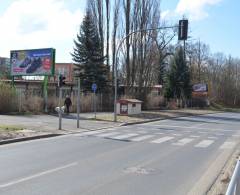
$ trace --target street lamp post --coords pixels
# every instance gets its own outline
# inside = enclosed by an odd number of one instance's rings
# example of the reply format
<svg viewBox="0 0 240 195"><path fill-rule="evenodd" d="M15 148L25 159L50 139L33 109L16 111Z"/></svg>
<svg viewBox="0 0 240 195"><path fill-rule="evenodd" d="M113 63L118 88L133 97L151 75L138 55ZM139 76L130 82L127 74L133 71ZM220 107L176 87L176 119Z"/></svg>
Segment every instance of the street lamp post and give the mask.
<svg viewBox="0 0 240 195"><path fill-rule="evenodd" d="M179 26L169 26L167 27L152 28L146 29L142 29L135 31L132 32L127 35L121 39L116 50L115 61L114 78L115 89L114 96L114 122L118 121L117 120L117 75L118 77L117 72L118 56L118 52L120 47L122 44L126 39L127 38L133 34L139 33L140 32L144 32L156 30L170 29L178 27Z"/></svg>

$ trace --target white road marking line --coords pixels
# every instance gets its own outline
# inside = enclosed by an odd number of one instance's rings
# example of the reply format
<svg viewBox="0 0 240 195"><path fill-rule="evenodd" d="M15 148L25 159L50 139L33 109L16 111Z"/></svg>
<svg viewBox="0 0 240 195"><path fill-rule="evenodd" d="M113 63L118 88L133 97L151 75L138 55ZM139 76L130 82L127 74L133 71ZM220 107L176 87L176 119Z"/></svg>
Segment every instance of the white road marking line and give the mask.
<svg viewBox="0 0 240 195"><path fill-rule="evenodd" d="M4 188L14 185L27 181L40 177L46 175L56 172L60 171L64 169L78 165L78 164L79 163L75 162L53 169L52 169L38 173L30 176L26 177L10 182L4 184L0 184L0 188Z"/></svg>
<svg viewBox="0 0 240 195"><path fill-rule="evenodd" d="M155 133L161 135L165 133Z"/></svg>
<svg viewBox="0 0 240 195"><path fill-rule="evenodd" d="M135 137L128 140L133 141L141 141L154 137L154 135L146 135L137 137Z"/></svg>
<svg viewBox="0 0 240 195"><path fill-rule="evenodd" d="M194 138L198 138L201 137L196 135L192 135L188 137Z"/></svg>
<svg viewBox="0 0 240 195"><path fill-rule="evenodd" d="M182 134L172 134L170 135L177 136L182 136Z"/></svg>
<svg viewBox="0 0 240 195"><path fill-rule="evenodd" d="M184 138L180 140L178 140L178 142L171 144L173 145L182 146L187 144L193 141L195 139L188 138Z"/></svg>
<svg viewBox="0 0 240 195"><path fill-rule="evenodd" d="M131 133L130 134L126 134L113 137L110 138L115 139L125 139L131 137L133 137L138 135L140 134Z"/></svg>
<svg viewBox="0 0 240 195"><path fill-rule="evenodd" d="M84 132L79 134L73 135L76 136L85 136L98 134L103 133L109 130L100 130L98 131L92 131Z"/></svg>
<svg viewBox="0 0 240 195"><path fill-rule="evenodd" d="M224 134L220 133L215 133L216 136L224 136Z"/></svg>
<svg viewBox="0 0 240 195"><path fill-rule="evenodd" d="M120 132L109 132L111 133L107 132L109 133L98 134L95 136L100 137L107 137L115 135L120 134Z"/></svg>
<svg viewBox="0 0 240 195"><path fill-rule="evenodd" d="M228 141L224 142L220 148L221 149L231 149L235 147L236 143L234 142L233 142Z"/></svg>
<svg viewBox="0 0 240 195"><path fill-rule="evenodd" d="M218 137L212 136L210 136L206 138L210 139L218 139Z"/></svg>
<svg viewBox="0 0 240 195"><path fill-rule="evenodd" d="M202 134L206 134L208 132L196 132Z"/></svg>
<svg viewBox="0 0 240 195"><path fill-rule="evenodd" d="M164 137L151 141L151 143L161 143L174 139L174 137L171 137L168 136Z"/></svg>
<svg viewBox="0 0 240 195"><path fill-rule="evenodd" d="M147 131L138 131L138 133L147 133Z"/></svg>
<svg viewBox="0 0 240 195"><path fill-rule="evenodd" d="M147 131L138 131L136 132L142 134L147 133Z"/></svg>
<svg viewBox="0 0 240 195"><path fill-rule="evenodd" d="M190 127L194 128L199 127L205 125L205 123L202 123L198 124L190 126Z"/></svg>
<svg viewBox="0 0 240 195"><path fill-rule="evenodd" d="M204 140L202 141L193 147L205 148L209 146L213 143L214 143L214 140Z"/></svg>
<svg viewBox="0 0 240 195"><path fill-rule="evenodd" d="M232 137L240 137L240 135L238 134L234 134L236 135L232 135Z"/></svg>
<svg viewBox="0 0 240 195"><path fill-rule="evenodd" d="M184 126L170 125L153 125L151 126L162 127L166 127L175 128L186 129L190 129L205 130L209 130L209 128L194 127ZM215 129L211 129L211 131L222 131L226 129L219 129L213 128ZM231 131L235 131L233 130L228 130Z"/></svg>

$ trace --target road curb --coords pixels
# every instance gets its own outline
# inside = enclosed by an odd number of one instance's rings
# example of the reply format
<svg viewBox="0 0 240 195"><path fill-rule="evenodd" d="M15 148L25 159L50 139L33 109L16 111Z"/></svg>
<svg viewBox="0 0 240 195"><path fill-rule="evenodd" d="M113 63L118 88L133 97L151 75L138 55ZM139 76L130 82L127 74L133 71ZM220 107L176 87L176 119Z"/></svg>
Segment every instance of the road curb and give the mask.
<svg viewBox="0 0 240 195"><path fill-rule="evenodd" d="M192 116L198 116L203 115L212 114L214 113L209 113L197 114L193 114L189 113L184 115L179 116L169 117L162 118L158 118L146 120L135 122L125 123L120 126L128 126L137 124L141 124L146 123L158 121L165 120L178 118Z"/></svg>
<svg viewBox="0 0 240 195"><path fill-rule="evenodd" d="M12 139L8 139L6 140L0 141L0 145L2 145L14 143L18 142L27 141L39 139L54 137L59 136L64 134L43 134L45 135L40 135L28 137L24 137Z"/></svg>

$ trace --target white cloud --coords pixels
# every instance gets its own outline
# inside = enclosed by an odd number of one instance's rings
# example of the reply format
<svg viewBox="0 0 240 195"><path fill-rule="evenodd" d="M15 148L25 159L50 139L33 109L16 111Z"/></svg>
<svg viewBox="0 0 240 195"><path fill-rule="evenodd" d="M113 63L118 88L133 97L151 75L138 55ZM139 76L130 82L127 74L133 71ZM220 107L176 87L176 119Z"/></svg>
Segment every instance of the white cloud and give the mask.
<svg viewBox="0 0 240 195"><path fill-rule="evenodd" d="M223 0L180 0L177 6L176 11L179 14L189 14L189 17L193 20L200 20L205 18L209 15L208 14L206 11L206 7L208 6L212 6L217 4Z"/></svg>
<svg viewBox="0 0 240 195"><path fill-rule="evenodd" d="M161 19L164 20L169 16L170 12L170 10L166 10L162 12L161 13Z"/></svg>
<svg viewBox="0 0 240 195"><path fill-rule="evenodd" d="M44 48L48 47L52 47L56 48L56 56L58 62L67 62L71 61L71 57L69 53L72 51L73 45L73 40L76 36L83 17L83 14L79 8L74 11L67 10L66 5L67 1L59 0L15 0L1 16L0 14L0 56L9 56L10 50L21 49Z"/></svg>

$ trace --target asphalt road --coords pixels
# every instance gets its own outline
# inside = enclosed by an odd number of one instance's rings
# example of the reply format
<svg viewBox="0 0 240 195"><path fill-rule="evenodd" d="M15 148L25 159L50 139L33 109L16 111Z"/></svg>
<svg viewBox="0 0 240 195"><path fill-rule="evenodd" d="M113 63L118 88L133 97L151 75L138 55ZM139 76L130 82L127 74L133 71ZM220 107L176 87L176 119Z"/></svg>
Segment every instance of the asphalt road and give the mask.
<svg viewBox="0 0 240 195"><path fill-rule="evenodd" d="M210 186L223 166L238 144L240 136L239 125L240 127L240 114L228 113L219 113L192 117L186 117L143 124L115 128L69 135L59 137L0 146L0 194L7 195L169 195L204 194Z"/></svg>

